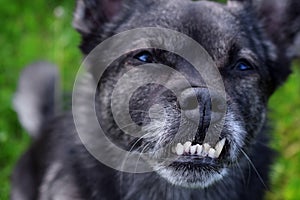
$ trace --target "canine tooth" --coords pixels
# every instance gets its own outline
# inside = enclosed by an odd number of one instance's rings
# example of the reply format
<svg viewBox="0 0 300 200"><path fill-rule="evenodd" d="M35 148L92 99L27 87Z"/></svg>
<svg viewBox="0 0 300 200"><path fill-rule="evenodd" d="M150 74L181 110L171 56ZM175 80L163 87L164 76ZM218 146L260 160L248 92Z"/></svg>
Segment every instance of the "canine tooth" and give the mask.
<svg viewBox="0 0 300 200"><path fill-rule="evenodd" d="M204 151L208 153L209 149L211 148L209 144L205 143L203 146Z"/></svg>
<svg viewBox="0 0 300 200"><path fill-rule="evenodd" d="M184 145L184 150L187 154L188 153L190 152L190 148L192 143L190 142L186 142Z"/></svg>
<svg viewBox="0 0 300 200"><path fill-rule="evenodd" d="M224 147L226 139L225 138L223 139L216 144L215 149L216 150L215 155L217 157L219 157Z"/></svg>
<svg viewBox="0 0 300 200"><path fill-rule="evenodd" d="M197 155L201 156L200 155L202 154L203 146L198 144L196 145L197 147Z"/></svg>
<svg viewBox="0 0 300 200"><path fill-rule="evenodd" d="M176 151L177 155L180 155L178 156L183 155L184 151L184 146L180 143L178 143L176 147Z"/></svg>
<svg viewBox="0 0 300 200"><path fill-rule="evenodd" d="M190 153L193 155L196 153L197 147L198 146L194 145L190 147Z"/></svg>
<svg viewBox="0 0 300 200"><path fill-rule="evenodd" d="M212 158L216 158L216 150L212 148L210 148L208 154L208 156Z"/></svg>

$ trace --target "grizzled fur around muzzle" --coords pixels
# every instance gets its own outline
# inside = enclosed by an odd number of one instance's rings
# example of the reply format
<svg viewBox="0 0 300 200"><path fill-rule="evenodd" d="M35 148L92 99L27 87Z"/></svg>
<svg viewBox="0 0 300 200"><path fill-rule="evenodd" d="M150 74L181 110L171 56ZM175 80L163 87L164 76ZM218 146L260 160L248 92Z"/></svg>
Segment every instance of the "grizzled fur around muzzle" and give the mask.
<svg viewBox="0 0 300 200"><path fill-rule="evenodd" d="M38 114L40 121L34 129L35 142L20 160L13 175L12 199L198 199L262 199L268 183L268 172L274 154L268 147L268 133L266 129L267 107L268 100L273 93L287 78L290 73L291 61L299 55L300 7L299 1L293 0L282 1L278 0L231 0L224 4L208 1L170 0L127 0L78 0L74 16L73 24L83 38L80 47L86 58L104 41L117 34L138 28L153 27L168 29L182 33L191 38L202 46L211 58L219 73L225 89L225 98L209 89L204 80L205 74L200 74L191 63L176 53L157 48L129 49L127 53L119 57L107 67L99 80L96 71L88 68L89 78L80 90L80 101L79 108L82 112L80 117L88 130L90 115L86 105L88 97L94 96L95 108L97 119L109 141L125 151L141 153L140 159L151 160L148 164L153 171L145 173L137 173L121 172L111 168L100 162L87 151L79 137L74 122L74 117L70 111L57 117L53 114ZM140 86L131 95L128 102L125 98L119 97L112 98L119 81L126 73L145 64L149 66L153 64L168 66L179 73L188 80L190 87L185 86L172 75L158 74L156 78L164 82L172 82L179 94L160 84L151 83ZM16 98L16 109L21 118L26 115L21 108L23 100L29 98L37 100L25 106L36 111L46 102L40 89L27 93L28 88L20 86ZM140 130L141 137L125 134L114 117L124 115L121 105L127 105L131 120ZM212 144L207 143L205 139L209 126L218 123L224 111L224 123L218 139ZM31 78L34 73L24 73L21 80L46 89L56 84L54 77L49 75L49 81L41 84L41 80ZM129 85L125 84L117 88L125 94L131 89ZM56 98L56 91L49 91L50 97ZM120 106L113 114L112 105ZM90 84L96 84L96 91L91 89ZM47 68L41 62L39 69ZM179 132L182 123L186 127ZM24 127L28 124L28 120L23 121ZM172 162L164 158L171 158ZM88 63L92 66L97 63ZM216 105L217 109L211 109Z"/></svg>

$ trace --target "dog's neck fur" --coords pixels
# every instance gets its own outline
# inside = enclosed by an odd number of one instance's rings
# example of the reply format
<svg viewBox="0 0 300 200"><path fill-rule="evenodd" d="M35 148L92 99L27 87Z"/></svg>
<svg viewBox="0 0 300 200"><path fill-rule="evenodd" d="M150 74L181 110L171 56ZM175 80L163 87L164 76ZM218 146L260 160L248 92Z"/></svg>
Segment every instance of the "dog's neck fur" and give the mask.
<svg viewBox="0 0 300 200"><path fill-rule="evenodd" d="M95 160L88 165L96 167L92 171L97 173L89 173L90 168L88 169L84 166L80 166L77 168L81 173L77 182L84 198L89 199L113 199L136 200L149 199L156 200L165 199L182 200L187 199L191 200L195 199L204 199L208 200L229 199L233 200L236 199L251 200L259 196L263 196L263 193L266 188L268 178L266 172L269 171L269 167L273 157L273 152L264 144L268 144L268 139L261 133L262 137L259 136L257 141L254 145L253 152L248 156L252 163L244 157L244 158L240 160L238 166L229 168L227 176L222 180L207 188L189 189L175 186L169 183L154 172L146 173L135 173L137 174L119 172L107 167ZM88 191L99 191L96 193L92 194ZM84 182L88 183L83 186L80 184ZM253 169L253 164L257 168ZM259 156L253 156L251 155L261 155ZM257 173L256 169L260 169ZM75 173L77 173L75 167Z"/></svg>
<svg viewBox="0 0 300 200"><path fill-rule="evenodd" d="M131 199L152 199L156 200L163 199L172 199L176 200L189 199L223 199L227 198L232 199L237 199L238 195L237 192L230 193L229 195L224 193L224 189L229 189L235 191L238 184L230 180L226 183L221 182L216 184L214 187L207 189L194 189L182 188L174 186L159 177L154 172L149 174L124 175L121 184L121 194L122 198L127 200ZM130 188L127 186L130 185ZM147 189L147 192L144 190Z"/></svg>

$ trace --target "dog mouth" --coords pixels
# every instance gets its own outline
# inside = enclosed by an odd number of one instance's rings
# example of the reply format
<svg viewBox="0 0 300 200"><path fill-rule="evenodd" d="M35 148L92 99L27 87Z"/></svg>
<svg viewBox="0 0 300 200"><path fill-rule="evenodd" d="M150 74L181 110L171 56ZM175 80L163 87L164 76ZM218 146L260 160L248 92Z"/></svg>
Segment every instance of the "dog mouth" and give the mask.
<svg viewBox="0 0 300 200"><path fill-rule="evenodd" d="M188 141L183 144L179 143L177 144L175 148L172 149L172 152L176 154L177 156L188 157L199 158L199 159L208 157L209 158L214 159L218 159L220 156L224 148L226 140L225 138L224 138L217 142L218 143L214 146L216 147L212 147L207 143L202 144L204 145L196 144L193 145L192 142Z"/></svg>
<svg viewBox="0 0 300 200"><path fill-rule="evenodd" d="M176 132L177 136L172 137L168 135L170 137L164 137L165 140L161 139L159 141L161 145L153 149L153 169L168 182L174 185L187 188L206 188L215 183L225 178L230 170L236 166L239 161L240 155L239 149L245 146L245 138L246 132L244 128L231 112L228 112L226 116L226 120L217 142L210 141L205 139L208 133L209 132L196 132L196 135L188 134L192 131L186 131L188 129L192 130L193 126L187 123L187 129L182 128L183 132Z"/></svg>
<svg viewBox="0 0 300 200"><path fill-rule="evenodd" d="M183 144L179 143L174 147L172 149L172 154L177 158L168 166L174 168L178 168L178 167L182 168L189 167L186 169L195 169L197 168L202 170L205 169L209 169L218 170L224 166L221 162L225 160L226 154L226 149L228 148L228 144L225 138L219 140L215 146L213 147L207 143L199 144L188 141Z"/></svg>
<svg viewBox="0 0 300 200"><path fill-rule="evenodd" d="M159 156L157 158L159 162L170 163L165 166L171 166L174 164L193 164L197 165L206 164L213 164L217 165L222 166L222 163L226 162L230 147L228 140L226 138L222 138L213 146L207 143L202 143L202 144L189 141L182 143L178 143L170 144L169 148L161 151L160 150L152 152L151 154L156 152L159 154L153 157Z"/></svg>
<svg viewBox="0 0 300 200"><path fill-rule="evenodd" d="M171 159L170 161L168 158L166 162L158 163L154 169L159 175L172 184L175 185L186 188L205 188L224 178L226 175L229 167L228 163L230 155L230 144L229 139L225 138L221 138L216 144L217 145L212 146L207 143L203 142L202 144L188 141L181 143L174 144L173 147L170 147Z"/></svg>
<svg viewBox="0 0 300 200"><path fill-rule="evenodd" d="M226 138L222 138L213 146L207 143L197 143L189 141L178 143L174 143L172 148L170 146L170 151L172 159L166 162L159 164L157 168L153 168L157 170L155 171L172 184L183 187L192 188L205 188L226 176L228 165L227 166L228 157L230 154L230 141Z"/></svg>

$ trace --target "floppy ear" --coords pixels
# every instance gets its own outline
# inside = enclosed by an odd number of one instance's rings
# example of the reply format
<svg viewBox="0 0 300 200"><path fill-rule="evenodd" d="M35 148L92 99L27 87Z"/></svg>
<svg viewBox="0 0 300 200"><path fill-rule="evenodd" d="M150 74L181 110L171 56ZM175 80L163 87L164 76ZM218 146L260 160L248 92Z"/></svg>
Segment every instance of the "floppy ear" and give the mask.
<svg viewBox="0 0 300 200"><path fill-rule="evenodd" d="M121 4L122 0L77 0L77 3L76 8L74 14L73 25L75 29L76 29L84 36L91 34L96 30L98 30L105 23L110 21L111 20L117 15L121 8Z"/></svg>

